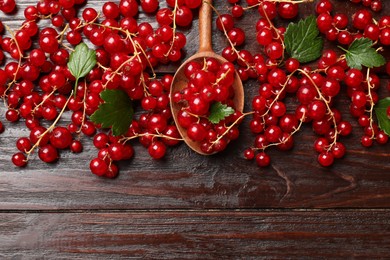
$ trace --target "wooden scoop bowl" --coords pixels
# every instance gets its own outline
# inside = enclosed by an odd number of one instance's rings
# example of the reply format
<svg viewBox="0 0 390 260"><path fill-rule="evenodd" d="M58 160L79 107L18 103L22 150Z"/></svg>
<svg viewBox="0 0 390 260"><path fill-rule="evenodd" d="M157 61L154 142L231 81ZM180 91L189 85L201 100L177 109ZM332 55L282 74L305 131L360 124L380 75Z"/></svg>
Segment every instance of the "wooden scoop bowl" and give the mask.
<svg viewBox="0 0 390 260"><path fill-rule="evenodd" d="M184 71L187 64L192 61L196 61L203 62L203 58L214 58L221 64L228 61L224 58L216 53L212 50L212 6L212 0L208 0L207 2L204 1L199 11L199 48L198 52L186 60L178 69L174 76L170 92L171 102L170 102L172 114L179 132L184 141L191 149L200 154L205 155L210 155L203 152L200 148L200 143L192 141L187 135L187 131L178 124L177 115L181 108L180 104L178 104L172 101L173 93L177 92L186 87L188 80L185 76ZM235 79L232 86L234 90L234 97L233 101L235 106L235 109L241 112L243 111L244 101L244 96L243 85L237 72L235 70Z"/></svg>

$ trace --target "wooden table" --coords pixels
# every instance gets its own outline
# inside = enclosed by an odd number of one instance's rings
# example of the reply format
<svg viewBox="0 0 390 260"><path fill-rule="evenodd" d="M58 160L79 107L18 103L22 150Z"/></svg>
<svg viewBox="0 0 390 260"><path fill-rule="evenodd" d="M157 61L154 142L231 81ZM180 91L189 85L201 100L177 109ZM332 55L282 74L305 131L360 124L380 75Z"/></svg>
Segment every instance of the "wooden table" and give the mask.
<svg viewBox="0 0 390 260"><path fill-rule="evenodd" d="M84 152L76 156L68 151L61 152L61 160L55 164L44 164L35 157L25 169L15 168L10 161L17 138L29 134L22 123L13 124L5 123L6 130L0 137L0 258L5 259L68 259L167 258L185 259L190 258L214 259L229 258L303 259L308 258L353 258L374 259L390 257L390 145L376 145L366 150L359 143L362 130L348 112L349 101L344 95L336 102L345 117L354 125L353 135L342 140L348 148L348 154L329 168L320 167L316 160L316 152L312 151L315 137L308 124L297 135L294 149L288 153L271 149L272 163L270 167L262 169L242 158L242 150L252 144L254 137L249 133L247 119L241 128L242 136L224 152L218 155L206 157L195 154L183 144L169 150L165 158L157 161L150 158L145 149L134 141L135 157L129 161L120 164L121 174L114 180L99 178L90 173L88 165L90 160L97 152L89 139L83 138ZM254 38L254 24L258 17L256 12L252 12L239 21L240 26L250 29L246 47L252 50L258 47ZM28 0L17 3L20 8L15 17L0 13L0 20L14 28L19 24L23 8L35 1ZM186 32L188 39L187 55L193 54L197 47L197 20ZM351 14L357 7L350 7L349 1L331 1L336 3L336 9ZM253 81L245 84L248 103L257 91L257 83ZM221 33L215 32L214 49L219 52L226 43ZM300 5L302 16L312 13L313 4ZM217 8L223 12L227 10L224 1L215 1ZM389 13L390 6L386 1L382 1L387 7L379 15ZM385 89L379 93L382 97L389 94ZM388 82L386 78L381 81L383 89ZM64 122L69 121L69 115L64 117ZM1 115L6 110L1 106ZM140 16L146 20L151 18Z"/></svg>

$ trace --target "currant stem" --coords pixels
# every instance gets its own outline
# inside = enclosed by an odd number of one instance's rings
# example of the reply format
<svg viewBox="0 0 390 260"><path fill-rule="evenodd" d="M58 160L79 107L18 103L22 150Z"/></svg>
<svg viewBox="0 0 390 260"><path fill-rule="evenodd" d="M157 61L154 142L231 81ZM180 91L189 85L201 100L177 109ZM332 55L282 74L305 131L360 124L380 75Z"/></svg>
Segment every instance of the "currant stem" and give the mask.
<svg viewBox="0 0 390 260"><path fill-rule="evenodd" d="M87 93L87 87L84 88L83 102L82 100L83 106L83 112L82 116L81 125L79 129L78 129L76 133L79 134L81 133L83 125L84 125L85 120L86 116L85 117L86 113L86 102L85 104Z"/></svg>
<svg viewBox="0 0 390 260"><path fill-rule="evenodd" d="M123 143L127 143L126 142L134 139L137 138L144 136L152 136L154 138L164 138L170 140L182 141L185 139L172 137L159 133L157 134L145 133L138 134L140 133L134 133L134 135L130 137L126 137L119 140L123 142Z"/></svg>
<svg viewBox="0 0 390 260"><path fill-rule="evenodd" d="M14 77L12 81L8 83L8 85L5 91L4 90L4 94L5 96L8 91L16 81L17 75L21 67L22 61L22 53L19 45L17 40L16 40L14 32L12 31L8 25L4 24L4 26L9 33L10 33L11 37L13 40L18 50L18 52L20 55L19 59L18 60L18 65L16 70L15 73Z"/></svg>
<svg viewBox="0 0 390 260"><path fill-rule="evenodd" d="M175 4L174 8L172 12L173 12L173 24L172 29L173 31L172 42L168 51L164 56L167 57L172 50L175 39L176 29L177 29L176 22L176 14L178 6L178 0L175 0Z"/></svg>
<svg viewBox="0 0 390 260"><path fill-rule="evenodd" d="M367 84L368 95L370 99L369 101L370 105L369 113L370 127L372 130L372 134L370 138L373 139L375 138L375 132L373 128L374 121L373 118L373 113L375 104L373 101L372 95L371 93L371 89L373 89L373 87L370 82L369 78L370 72L370 68L367 68L366 80Z"/></svg>
<svg viewBox="0 0 390 260"><path fill-rule="evenodd" d="M297 127L295 127L293 131L289 134L287 138L284 139L277 143L272 143L265 146L261 148L251 148L254 150L259 150L266 151L264 150L272 146L277 146L286 143L293 135L299 131L303 124L304 123L305 113L303 113L301 119L299 120L300 122Z"/></svg>
<svg viewBox="0 0 390 260"><path fill-rule="evenodd" d="M35 148L39 146L40 142L45 135L53 130L56 125L62 116L71 98L73 93L71 93L68 98L54 122L40 135L38 141L34 144L30 150L26 152L27 156L26 160L27 162L30 155L35 149Z"/></svg>
<svg viewBox="0 0 390 260"><path fill-rule="evenodd" d="M47 95L45 97L39 104L37 104L31 112L31 114L34 114L36 110L37 109L41 106L54 94L57 89L55 89Z"/></svg>
<svg viewBox="0 0 390 260"><path fill-rule="evenodd" d="M258 4L261 5L264 13L265 15L265 17L269 24L271 28L276 33L277 37L276 39L280 39L283 49L282 58L281 56L280 61L277 65L279 65L284 59L284 54L285 46L284 41L280 34L278 29L277 29L269 18L266 11L265 12L264 5L261 3ZM289 2L291 1L286 1Z"/></svg>
<svg viewBox="0 0 390 260"><path fill-rule="evenodd" d="M311 3L315 1L313 0L267 0L268 2L279 3L291 3L295 4L306 3ZM262 4L261 2L259 3L254 5L250 5L250 6L244 8L244 10L246 10L257 7Z"/></svg>
<svg viewBox="0 0 390 260"><path fill-rule="evenodd" d="M61 43L62 43L64 35L65 35L65 33L69 27L69 24L67 23L64 28L58 35L59 36L60 36L59 40L57 40Z"/></svg>
<svg viewBox="0 0 390 260"><path fill-rule="evenodd" d="M236 124L246 116L249 115L256 113L253 111L249 111L251 112L244 113L240 116L231 124L227 128L216 140L212 142L210 147L211 147L216 143L220 141L230 130L231 129L236 125L238 125Z"/></svg>
<svg viewBox="0 0 390 260"><path fill-rule="evenodd" d="M112 76L111 74L108 80L104 85L103 83L103 87L106 88L109 82L113 80L116 75L118 75L120 70L125 66L127 62L131 61L137 56L133 55L135 56L130 56L132 57L128 59L124 62L114 71L113 70Z"/></svg>
<svg viewBox="0 0 390 260"><path fill-rule="evenodd" d="M218 85L218 84L221 80L225 79L228 74L230 73L230 69L227 70L227 71L222 74L221 75L215 82L215 83L212 84L214 85Z"/></svg>
<svg viewBox="0 0 390 260"><path fill-rule="evenodd" d="M223 23L221 23L221 24L223 31L224 34L229 43L229 44L234 52L235 53L237 54L238 59L239 59L248 67L246 68L251 68L252 66L245 61L247 60L245 60L239 55L239 51L237 50L235 46L230 39L228 35L228 33ZM216 14L217 14L218 18L222 17L221 16L217 9L212 5L207 2L211 7Z"/></svg>
<svg viewBox="0 0 390 260"><path fill-rule="evenodd" d="M333 122L334 128L334 134L332 139L333 139L332 143L329 145L328 150L329 152L332 148L335 144L336 144L338 135L337 123L333 112L332 111L329 105L329 103L330 101L325 98L322 94L319 88L314 81L307 72L301 69L296 70L298 71L305 75L311 82L315 88L320 98L325 104L329 114L330 115Z"/></svg>
<svg viewBox="0 0 390 260"><path fill-rule="evenodd" d="M283 92L292 76L295 75L293 74L299 70L295 70L297 71L294 71L290 74L288 76L285 82L280 90L271 103L268 107L268 108L261 116L263 119L264 121L264 116L268 114L270 111L272 106L278 101L280 96Z"/></svg>

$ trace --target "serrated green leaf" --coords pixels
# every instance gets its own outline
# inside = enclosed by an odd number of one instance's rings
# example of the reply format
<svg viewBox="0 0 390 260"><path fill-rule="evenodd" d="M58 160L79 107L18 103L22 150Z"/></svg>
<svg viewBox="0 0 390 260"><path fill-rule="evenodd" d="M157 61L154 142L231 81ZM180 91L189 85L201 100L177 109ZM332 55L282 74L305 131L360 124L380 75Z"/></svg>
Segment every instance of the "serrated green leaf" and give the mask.
<svg viewBox="0 0 390 260"><path fill-rule="evenodd" d="M305 63L313 61L317 59L321 56L322 52L323 44L323 40L320 36L318 30L315 16L310 16L305 19L300 20L298 23L290 23L284 35L284 43L286 48L286 52L293 58L297 59L301 63Z"/></svg>
<svg viewBox="0 0 390 260"><path fill-rule="evenodd" d="M234 113L235 110L233 108L219 102L215 102L217 103L213 103L210 109L210 113L208 118L211 123L216 124L230 115Z"/></svg>
<svg viewBox="0 0 390 260"><path fill-rule="evenodd" d="M105 102L100 105L96 111L92 114L90 118L93 123L97 124L101 124L102 128L111 128L114 136L118 136L124 134L128 129L132 121L134 112L133 108L132 103L126 92L119 90L105 90L101 92L100 96Z"/></svg>
<svg viewBox="0 0 390 260"><path fill-rule="evenodd" d="M96 64L97 63L96 58L96 51L89 48L88 47L85 43L81 43L76 46L74 51L70 54L69 61L67 64L68 68L71 73L76 79L75 84L75 89L77 86L78 80L81 78L86 76L93 68Z"/></svg>
<svg viewBox="0 0 390 260"><path fill-rule="evenodd" d="M365 38L360 38L353 41L347 50L340 48L347 52L345 55L347 63L350 68L355 68L361 70L363 66L370 68L379 67L385 64L386 62L385 58L380 54L372 47L373 43L371 39Z"/></svg>
<svg viewBox="0 0 390 260"><path fill-rule="evenodd" d="M380 129L384 131L386 134L390 136L390 120L387 116L387 110L390 105L390 97L388 97L377 101L379 102L375 105L374 110L378 121L378 125Z"/></svg>

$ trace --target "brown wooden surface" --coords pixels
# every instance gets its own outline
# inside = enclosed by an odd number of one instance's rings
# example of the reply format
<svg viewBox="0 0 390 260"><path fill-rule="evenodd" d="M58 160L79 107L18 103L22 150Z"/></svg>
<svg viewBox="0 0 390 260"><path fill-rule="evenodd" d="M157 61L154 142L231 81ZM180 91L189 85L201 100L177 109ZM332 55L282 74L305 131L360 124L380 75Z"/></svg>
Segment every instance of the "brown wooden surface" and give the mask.
<svg viewBox="0 0 390 260"><path fill-rule="evenodd" d="M101 179L92 175L88 168L89 160L98 153L89 139L83 138L84 152L76 156L68 151L61 152L61 161L52 165L41 163L34 154L26 169L15 168L10 162L17 138L28 135L23 123L11 124L5 122L6 130L0 137L0 258L60 258L64 259L93 258L127 258L131 257L162 258L265 258L270 259L293 258L334 258L355 257L379 259L390 257L390 163L390 145L375 145L368 149L362 148L359 142L362 131L348 114L349 102L344 95L336 101L345 118L350 120L355 127L352 136L342 139L348 149L348 155L330 168L323 168L318 165L313 147L314 136L308 124L297 134L295 148L289 152L280 152L271 148L272 166L261 170L252 162L244 161L241 151L252 144L254 138L244 122L239 140L231 144L228 150L218 155L205 157L196 154L183 144L168 151L164 160L156 161L151 159L144 148L134 142L136 154L132 160L120 164L120 176L114 180ZM254 27L258 13L252 12L238 23L249 30L246 48L253 50L260 50L254 38ZM191 28L184 31L188 36L187 58L197 50L197 21ZM0 19L15 29L20 23L21 11L14 16L6 16L0 12ZM218 52L227 44L222 35L214 32L213 47ZM338 6L334 9L351 14L357 7L349 8L349 1L332 1ZM257 82L249 82L245 84L247 103L257 91ZM301 15L312 14L312 4L301 5ZM224 1L215 1L215 5L222 12L227 10ZM21 9L34 1L17 2ZM383 1L387 8L380 15L389 13L390 5ZM173 72L174 66L158 70ZM383 88L389 81L385 77L382 81ZM385 90L379 94L384 97L389 93ZM103 2L90 2L99 7ZM2 104L0 113L4 114L5 109ZM62 121L69 121L69 114ZM294 109L291 103L287 108ZM141 19L150 19L141 15Z"/></svg>
<svg viewBox="0 0 390 260"><path fill-rule="evenodd" d="M388 212L377 211L345 212L328 211L320 212L217 212L193 211L191 212L122 212L74 213L32 213L28 214L16 213L0 214L2 230L0 252L0 258L28 256L32 258L59 259L78 259L145 258L161 259L165 258L184 259L224 259L228 258L291 259L314 259L344 258L379 259L384 258L390 250L390 230Z"/></svg>

